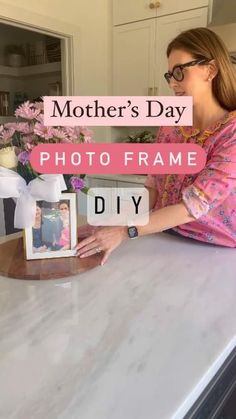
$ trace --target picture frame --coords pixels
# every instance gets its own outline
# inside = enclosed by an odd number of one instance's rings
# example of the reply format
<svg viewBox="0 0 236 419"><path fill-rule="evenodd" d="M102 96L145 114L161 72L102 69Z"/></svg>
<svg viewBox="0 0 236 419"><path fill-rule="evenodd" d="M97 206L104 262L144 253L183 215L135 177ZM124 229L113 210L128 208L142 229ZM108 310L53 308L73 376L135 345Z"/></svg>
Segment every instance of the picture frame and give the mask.
<svg viewBox="0 0 236 419"><path fill-rule="evenodd" d="M27 260L69 257L75 256L75 247L77 243L77 202L75 193L62 193L59 202L36 201L36 209L35 222L33 226L24 230L24 238L25 256Z"/></svg>

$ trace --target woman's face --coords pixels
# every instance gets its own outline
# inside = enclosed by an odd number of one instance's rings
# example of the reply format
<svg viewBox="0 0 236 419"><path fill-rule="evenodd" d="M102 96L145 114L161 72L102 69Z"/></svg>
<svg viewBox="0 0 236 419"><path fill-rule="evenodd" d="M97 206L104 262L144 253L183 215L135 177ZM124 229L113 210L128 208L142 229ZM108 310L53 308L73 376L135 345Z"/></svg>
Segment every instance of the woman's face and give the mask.
<svg viewBox="0 0 236 419"><path fill-rule="evenodd" d="M65 203L61 203L59 207L61 216L64 218L64 217L68 217L69 209L67 204Z"/></svg>
<svg viewBox="0 0 236 419"><path fill-rule="evenodd" d="M183 68L182 71L184 76L182 81L178 81L171 77L169 84L170 88L174 91L175 95L180 96L193 96L193 104L195 105L202 102L204 96L211 91L211 84L208 79L209 77L209 67L207 63L205 64L199 64ZM168 61L168 71L172 72L175 66L183 64L188 63L196 59L189 53L182 50L172 50L169 56Z"/></svg>
<svg viewBox="0 0 236 419"><path fill-rule="evenodd" d="M42 219L41 218L41 208L37 206L36 207L36 220Z"/></svg>

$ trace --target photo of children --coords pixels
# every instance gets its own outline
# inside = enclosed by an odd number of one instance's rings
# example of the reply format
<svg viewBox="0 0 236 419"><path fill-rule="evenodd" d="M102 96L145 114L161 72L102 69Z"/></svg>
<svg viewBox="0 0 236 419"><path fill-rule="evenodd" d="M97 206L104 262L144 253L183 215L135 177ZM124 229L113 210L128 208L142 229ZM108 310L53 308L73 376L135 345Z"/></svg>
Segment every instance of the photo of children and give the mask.
<svg viewBox="0 0 236 419"><path fill-rule="evenodd" d="M59 246L61 246L61 250L68 250L70 247L70 215L69 202L67 201L60 201L59 205L60 217L63 226L61 231L60 238L58 242Z"/></svg>
<svg viewBox="0 0 236 419"><path fill-rule="evenodd" d="M36 208L36 212L37 228L33 227L33 248L37 251L44 251L44 249L50 251L57 251L66 250L70 249L70 205L68 200L64 200L54 203L50 203L41 201Z"/></svg>
<svg viewBox="0 0 236 419"><path fill-rule="evenodd" d="M63 194L63 199L57 202L36 201L35 221L33 227L25 230L26 234L26 248L27 258L39 258L60 257L73 255L74 250L73 250L76 243L76 205L75 194Z"/></svg>
<svg viewBox="0 0 236 419"><path fill-rule="evenodd" d="M43 242L42 237L42 213L41 202L37 203L36 208L35 223L33 227L32 228L32 234L33 248L33 252L43 252L48 250L48 249L45 243Z"/></svg>

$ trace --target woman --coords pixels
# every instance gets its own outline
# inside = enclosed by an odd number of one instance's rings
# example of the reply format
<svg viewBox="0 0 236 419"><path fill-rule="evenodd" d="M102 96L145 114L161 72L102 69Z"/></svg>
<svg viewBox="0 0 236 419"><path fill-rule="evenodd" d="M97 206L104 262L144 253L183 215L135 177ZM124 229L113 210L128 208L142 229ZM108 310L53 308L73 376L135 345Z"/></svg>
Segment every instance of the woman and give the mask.
<svg viewBox="0 0 236 419"><path fill-rule="evenodd" d="M46 244L43 242L42 237L42 210L38 203L36 206L36 209L35 222L32 228L33 247L33 251L34 253L39 252L44 252L48 250Z"/></svg>
<svg viewBox="0 0 236 419"><path fill-rule="evenodd" d="M140 236L174 228L170 232L204 242L236 248L236 110L236 74L225 46L219 37L213 32L206 28L196 28L184 32L177 36L169 45L167 49L168 64L169 70L164 76L176 96L193 96L193 127L161 127L158 134L157 142L166 143L193 143L201 145L207 153L207 162L205 168L199 173L192 176L186 175L148 175L145 185L150 190L150 206L152 210L148 225L136 227ZM111 252L124 240L128 237L126 226L99 228L94 234L80 242L77 248L77 254L82 258L102 250L104 254L102 264L106 261Z"/></svg>
<svg viewBox="0 0 236 419"><path fill-rule="evenodd" d="M59 207L60 213L60 218L62 222L62 227L60 237L57 243L58 249L56 250L66 250L70 249L70 221L69 216L70 218L69 206L67 201L60 201Z"/></svg>

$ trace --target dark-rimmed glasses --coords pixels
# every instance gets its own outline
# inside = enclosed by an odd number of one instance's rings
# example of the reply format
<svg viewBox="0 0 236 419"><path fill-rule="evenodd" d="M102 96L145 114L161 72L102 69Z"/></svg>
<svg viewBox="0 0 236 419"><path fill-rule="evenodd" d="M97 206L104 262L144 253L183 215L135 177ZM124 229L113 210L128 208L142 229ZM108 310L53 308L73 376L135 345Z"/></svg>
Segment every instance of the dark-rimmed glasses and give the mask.
<svg viewBox="0 0 236 419"><path fill-rule="evenodd" d="M190 62L188 62L184 64L174 66L173 70L174 71L170 72L169 71L164 74L164 76L167 82L170 83L170 80L172 76L176 81L183 81L184 77L184 74L183 69L187 67L193 66L199 64L204 64L208 62L210 60L204 59L197 59Z"/></svg>

